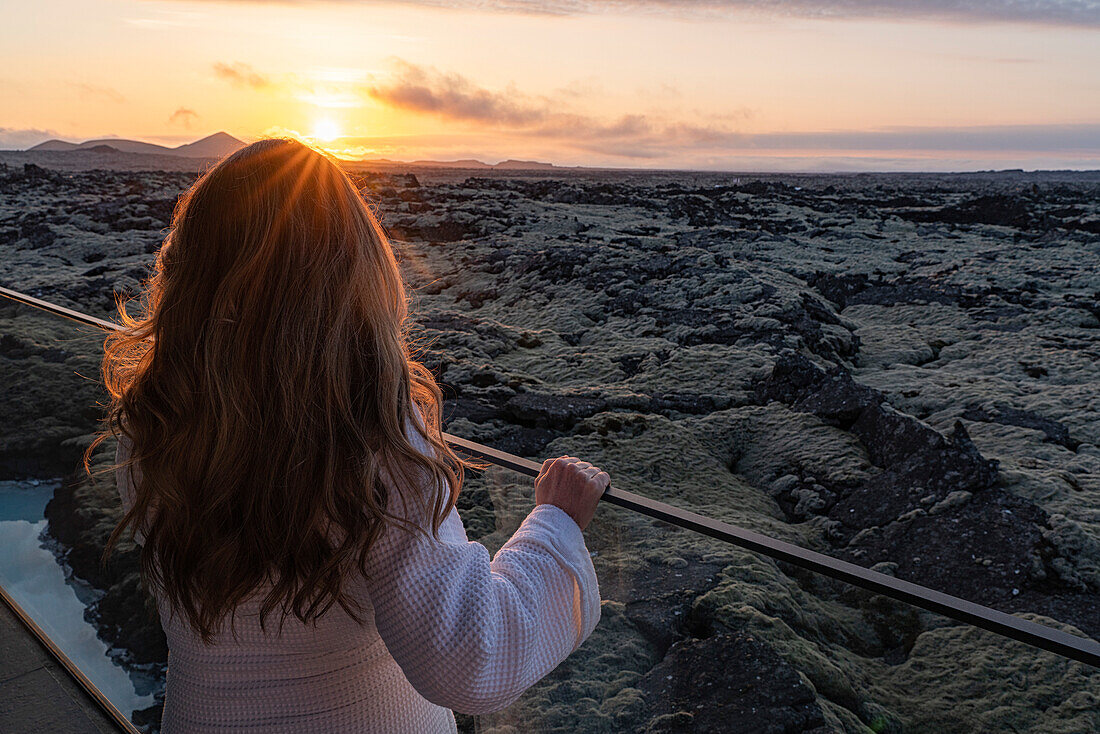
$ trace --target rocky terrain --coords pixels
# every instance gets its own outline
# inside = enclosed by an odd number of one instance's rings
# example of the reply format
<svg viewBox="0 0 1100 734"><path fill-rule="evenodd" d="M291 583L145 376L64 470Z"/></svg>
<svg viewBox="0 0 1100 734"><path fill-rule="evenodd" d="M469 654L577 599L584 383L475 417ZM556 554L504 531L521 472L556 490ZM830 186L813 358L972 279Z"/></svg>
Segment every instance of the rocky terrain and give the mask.
<svg viewBox="0 0 1100 734"><path fill-rule="evenodd" d="M447 431L528 457L577 454L610 469L616 485L1075 633L1100 637L1100 194L1098 174L751 176L685 173L388 171L352 171L393 238L412 290L415 333L422 356L445 386ZM1100 729L1099 671L613 508L604 508L588 534L605 600L601 624L588 643L505 713L459 720L467 731L834 732L1085 732ZM69 476L46 512L73 572L107 592L89 612L126 665L148 671L163 663L163 640L141 597L130 547L104 572L96 554L120 510L109 475L93 484L74 470L74 459L95 425L97 341L62 321L0 304L0 356L4 426L0 441L0 476ZM20 163L0 168L0 284L109 318L115 293L136 291L164 234L177 195L194 180L194 171L58 171ZM470 535L495 550L530 508L529 480L494 469L471 478L459 502Z"/></svg>

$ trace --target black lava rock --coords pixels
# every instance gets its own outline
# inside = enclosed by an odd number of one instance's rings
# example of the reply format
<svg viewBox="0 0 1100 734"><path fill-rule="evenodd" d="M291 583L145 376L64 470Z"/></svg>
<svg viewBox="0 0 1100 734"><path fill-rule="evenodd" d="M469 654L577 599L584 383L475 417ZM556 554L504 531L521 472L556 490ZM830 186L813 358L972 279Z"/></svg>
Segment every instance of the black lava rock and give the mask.
<svg viewBox="0 0 1100 734"><path fill-rule="evenodd" d="M705 639L691 639L675 643L662 661L637 683L652 711L649 732L681 732L735 734L825 734L829 731L813 690L803 682L797 671L765 644L747 634L717 634Z"/></svg>
<svg viewBox="0 0 1100 734"><path fill-rule="evenodd" d="M554 395L534 392L524 392L516 395L505 404L505 411L517 422L523 425L565 431L573 427L578 421L603 411L607 408L607 403L602 398Z"/></svg>

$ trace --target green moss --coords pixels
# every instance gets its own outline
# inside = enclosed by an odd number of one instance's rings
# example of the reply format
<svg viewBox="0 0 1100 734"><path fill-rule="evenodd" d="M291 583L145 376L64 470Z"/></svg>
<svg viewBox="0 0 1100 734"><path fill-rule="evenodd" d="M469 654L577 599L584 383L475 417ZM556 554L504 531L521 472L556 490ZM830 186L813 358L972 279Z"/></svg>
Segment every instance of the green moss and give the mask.
<svg viewBox="0 0 1100 734"><path fill-rule="evenodd" d="M536 721L539 732L575 732L610 733L633 729L644 710L640 692L631 686L660 659L657 651L642 636L626 616L623 604L606 600L602 606L600 624L590 638L552 673L534 686L515 704L503 712L480 717L480 731L495 734L517 731L530 731Z"/></svg>

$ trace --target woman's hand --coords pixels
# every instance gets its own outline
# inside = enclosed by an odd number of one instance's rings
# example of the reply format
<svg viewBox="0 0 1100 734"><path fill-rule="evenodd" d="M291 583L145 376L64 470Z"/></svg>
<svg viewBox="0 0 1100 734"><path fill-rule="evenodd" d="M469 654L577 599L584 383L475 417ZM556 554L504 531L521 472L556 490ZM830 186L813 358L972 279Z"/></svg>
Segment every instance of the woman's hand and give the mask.
<svg viewBox="0 0 1100 734"><path fill-rule="evenodd" d="M583 531L593 517L600 498L610 483L609 475L591 464L574 457L564 456L559 458L546 460L543 464L534 484L536 505L547 504L555 505L566 512Z"/></svg>

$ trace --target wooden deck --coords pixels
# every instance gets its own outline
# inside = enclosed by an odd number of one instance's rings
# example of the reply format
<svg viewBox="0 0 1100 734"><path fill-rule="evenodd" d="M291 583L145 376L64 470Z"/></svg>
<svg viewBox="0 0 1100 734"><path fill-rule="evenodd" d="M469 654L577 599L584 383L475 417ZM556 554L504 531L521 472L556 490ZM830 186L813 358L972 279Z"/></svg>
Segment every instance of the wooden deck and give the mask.
<svg viewBox="0 0 1100 734"><path fill-rule="evenodd" d="M25 627L7 605L0 601L0 732L7 734L118 734L119 730L115 724L79 686Z"/></svg>

